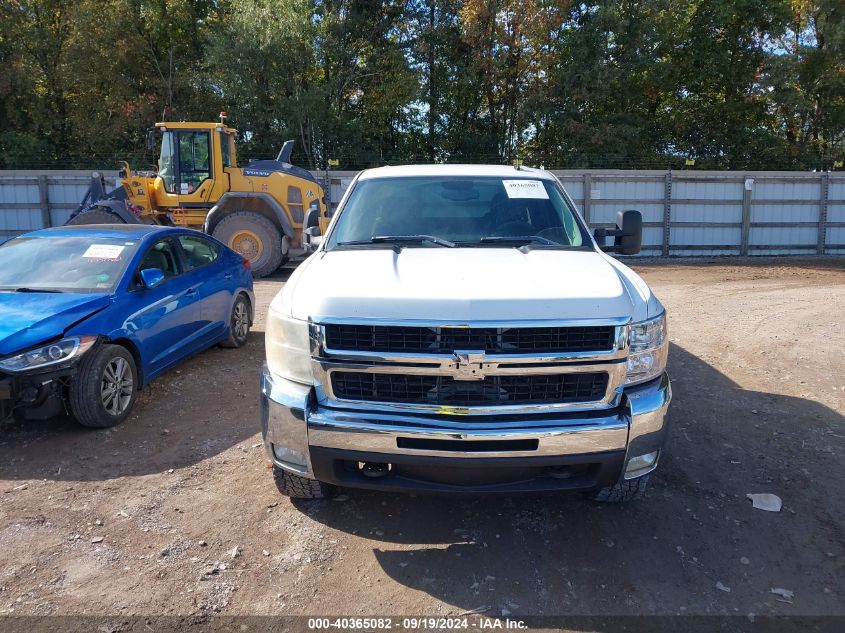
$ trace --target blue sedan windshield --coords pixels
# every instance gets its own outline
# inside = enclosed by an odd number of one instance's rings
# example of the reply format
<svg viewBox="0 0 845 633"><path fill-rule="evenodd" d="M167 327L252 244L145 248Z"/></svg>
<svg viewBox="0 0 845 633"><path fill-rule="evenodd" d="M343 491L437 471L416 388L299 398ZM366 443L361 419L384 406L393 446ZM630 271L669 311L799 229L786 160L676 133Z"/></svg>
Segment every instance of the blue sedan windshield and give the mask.
<svg viewBox="0 0 845 633"><path fill-rule="evenodd" d="M104 237L80 236L56 236L52 237L22 237L11 240L0 246L0 290L21 290L95 293L112 291L137 248L137 241Z"/></svg>

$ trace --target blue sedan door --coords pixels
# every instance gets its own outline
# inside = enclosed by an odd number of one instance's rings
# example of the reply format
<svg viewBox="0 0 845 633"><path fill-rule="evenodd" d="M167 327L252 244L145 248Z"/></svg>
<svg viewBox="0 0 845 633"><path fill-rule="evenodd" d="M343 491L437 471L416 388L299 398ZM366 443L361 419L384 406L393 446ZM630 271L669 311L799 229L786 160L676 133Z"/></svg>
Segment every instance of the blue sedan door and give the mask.
<svg viewBox="0 0 845 633"><path fill-rule="evenodd" d="M232 273L227 267L220 246L215 242L200 235L186 235L177 237L184 256L184 264L192 285L197 284L201 309L200 322L197 323L197 331L202 330L204 340L209 344L216 342L224 335L228 324L232 300Z"/></svg>
<svg viewBox="0 0 845 633"><path fill-rule="evenodd" d="M155 242L146 252L134 274L134 283L127 294L127 300L131 310L126 319L126 329L134 333L145 365L149 368L148 379L162 372L188 355L197 347L197 333L195 328L201 309L198 285L185 274L178 249L178 245L173 238L165 238ZM148 268L160 268L165 275L164 281L152 288L146 288L141 285L137 273Z"/></svg>

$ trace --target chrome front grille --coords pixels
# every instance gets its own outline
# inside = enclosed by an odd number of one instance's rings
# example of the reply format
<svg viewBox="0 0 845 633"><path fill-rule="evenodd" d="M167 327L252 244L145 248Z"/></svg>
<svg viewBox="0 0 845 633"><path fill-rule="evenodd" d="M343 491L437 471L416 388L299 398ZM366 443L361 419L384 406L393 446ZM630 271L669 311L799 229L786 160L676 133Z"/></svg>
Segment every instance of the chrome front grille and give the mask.
<svg viewBox="0 0 845 633"><path fill-rule="evenodd" d="M330 320L312 323L312 367L317 384L317 397L324 405L376 411L399 409L424 413L478 415L528 412L537 413L560 409L599 409L617 406L625 379L628 338L628 319L567 322L482 323L356 322Z"/></svg>

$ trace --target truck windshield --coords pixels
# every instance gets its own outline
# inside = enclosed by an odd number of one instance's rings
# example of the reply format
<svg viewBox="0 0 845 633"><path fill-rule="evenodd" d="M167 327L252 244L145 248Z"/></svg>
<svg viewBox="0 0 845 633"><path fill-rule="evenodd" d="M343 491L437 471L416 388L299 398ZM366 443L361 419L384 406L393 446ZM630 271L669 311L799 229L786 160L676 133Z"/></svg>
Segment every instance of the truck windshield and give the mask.
<svg viewBox="0 0 845 633"><path fill-rule="evenodd" d="M510 247L526 245L537 248L578 248L589 244L589 240L575 214L554 182L546 179L481 177L426 177L369 178L358 182L340 213L326 248L383 248L400 243L402 247L434 247L448 245L455 247Z"/></svg>
<svg viewBox="0 0 845 633"><path fill-rule="evenodd" d="M129 240L105 238L56 236L52 237L20 237L9 241L0 246L0 291L93 293L110 292L120 278L137 247L137 242Z"/></svg>

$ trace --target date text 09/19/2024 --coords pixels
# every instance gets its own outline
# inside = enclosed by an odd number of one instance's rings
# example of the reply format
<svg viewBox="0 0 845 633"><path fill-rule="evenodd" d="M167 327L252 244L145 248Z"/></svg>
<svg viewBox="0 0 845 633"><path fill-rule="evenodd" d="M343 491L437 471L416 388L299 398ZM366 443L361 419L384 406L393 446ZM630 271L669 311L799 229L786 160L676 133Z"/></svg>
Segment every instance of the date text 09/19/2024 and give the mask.
<svg viewBox="0 0 845 633"><path fill-rule="evenodd" d="M524 621L516 619L479 616L474 618L462 617L406 617L402 618L380 617L371 617L309 618L307 624L309 630L328 630L332 629L349 630L389 630L393 629L406 630L429 630L433 629L444 630L494 630L499 629L524 630L528 628Z"/></svg>

